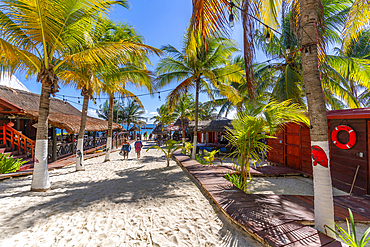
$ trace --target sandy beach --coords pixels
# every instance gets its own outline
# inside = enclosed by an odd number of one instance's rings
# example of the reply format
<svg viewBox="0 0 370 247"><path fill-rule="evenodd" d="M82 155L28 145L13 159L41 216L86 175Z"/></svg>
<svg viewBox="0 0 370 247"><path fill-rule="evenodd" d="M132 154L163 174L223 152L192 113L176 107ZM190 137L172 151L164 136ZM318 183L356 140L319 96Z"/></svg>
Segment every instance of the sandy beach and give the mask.
<svg viewBox="0 0 370 247"><path fill-rule="evenodd" d="M30 192L31 176L11 179L0 182L0 246L161 246L261 246L258 242L234 229L230 224L221 220L209 202L175 162L171 161L170 167L166 167L164 156L158 150L151 150L147 153L143 152L141 159L136 160L136 155L132 150L129 156L129 160L125 160L116 152L112 153L110 162L103 163L104 156L92 159L86 161L86 172L75 172L75 165L61 169L51 171L52 190L42 193Z"/></svg>

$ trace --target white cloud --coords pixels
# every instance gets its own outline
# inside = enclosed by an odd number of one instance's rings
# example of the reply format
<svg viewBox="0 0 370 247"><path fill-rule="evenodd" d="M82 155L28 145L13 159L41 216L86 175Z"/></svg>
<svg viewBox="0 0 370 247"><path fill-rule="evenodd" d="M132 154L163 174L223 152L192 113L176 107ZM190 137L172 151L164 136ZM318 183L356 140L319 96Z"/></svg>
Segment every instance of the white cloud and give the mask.
<svg viewBox="0 0 370 247"><path fill-rule="evenodd" d="M90 109L88 109L87 114L88 116L98 118L98 113L97 115L96 110Z"/></svg>
<svg viewBox="0 0 370 247"><path fill-rule="evenodd" d="M148 114L154 115L158 115L157 112L151 112Z"/></svg>
<svg viewBox="0 0 370 247"><path fill-rule="evenodd" d="M227 117L227 118L232 119L234 119L236 115L237 111L235 110L231 110L233 111L230 111Z"/></svg>

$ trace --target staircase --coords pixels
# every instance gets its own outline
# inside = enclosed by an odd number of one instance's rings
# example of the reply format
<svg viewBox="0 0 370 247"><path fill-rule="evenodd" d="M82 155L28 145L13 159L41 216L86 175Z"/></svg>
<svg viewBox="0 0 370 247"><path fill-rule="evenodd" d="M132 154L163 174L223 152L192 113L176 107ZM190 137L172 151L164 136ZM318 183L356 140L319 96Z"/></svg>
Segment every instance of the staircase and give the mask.
<svg viewBox="0 0 370 247"><path fill-rule="evenodd" d="M18 131L6 125L0 127L0 153L5 153L10 155L17 159L27 160L28 162L22 165L19 170L26 170L33 167L33 162L35 142Z"/></svg>

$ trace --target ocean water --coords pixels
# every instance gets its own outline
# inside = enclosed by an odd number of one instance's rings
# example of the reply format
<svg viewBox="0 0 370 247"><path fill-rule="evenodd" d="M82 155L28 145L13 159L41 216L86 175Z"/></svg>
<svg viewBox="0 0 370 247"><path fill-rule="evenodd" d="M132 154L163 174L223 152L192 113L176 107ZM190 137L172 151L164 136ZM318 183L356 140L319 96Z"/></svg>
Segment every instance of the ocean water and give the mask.
<svg viewBox="0 0 370 247"><path fill-rule="evenodd" d="M148 135L153 131L156 125L154 124L147 124L144 126L142 126L142 128L140 132L142 135L143 135L146 131ZM150 129L142 129L144 128L152 128ZM131 126L129 128L133 127L133 125L129 125ZM124 126L125 129L127 126Z"/></svg>

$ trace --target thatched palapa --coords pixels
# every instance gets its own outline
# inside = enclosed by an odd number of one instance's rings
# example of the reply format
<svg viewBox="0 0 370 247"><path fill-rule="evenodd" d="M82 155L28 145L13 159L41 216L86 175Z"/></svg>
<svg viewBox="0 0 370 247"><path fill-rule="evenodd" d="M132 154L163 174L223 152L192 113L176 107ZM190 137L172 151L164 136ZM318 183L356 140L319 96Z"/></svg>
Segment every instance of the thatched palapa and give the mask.
<svg viewBox="0 0 370 247"><path fill-rule="evenodd" d="M176 126L182 126L181 121L181 120L182 119L178 118L173 125ZM189 120L190 119L186 118L184 120L184 125L187 126L189 125Z"/></svg>
<svg viewBox="0 0 370 247"><path fill-rule="evenodd" d="M221 120L213 120L199 121L198 124L198 132L223 132L227 131L226 126L231 129L233 129L232 122L232 120L227 119L223 119ZM189 124L189 130L190 132L194 132L195 122L193 121L192 120Z"/></svg>
<svg viewBox="0 0 370 247"><path fill-rule="evenodd" d="M169 134L169 130L165 127L164 127L162 132L162 124L158 124L154 129L152 132L152 134L161 135Z"/></svg>
<svg viewBox="0 0 370 247"><path fill-rule="evenodd" d="M128 130L129 132L140 131L140 129L136 126L134 126Z"/></svg>
<svg viewBox="0 0 370 247"><path fill-rule="evenodd" d="M58 99L50 98L50 109L48 122L55 127L66 130L70 134L78 133L80 128L81 116L81 112L68 103ZM14 114L28 118L33 119L37 121L39 113L39 105L40 95L20 90L8 88L4 86L0 86L0 98L4 99L9 102L18 107L22 110ZM85 131L104 131L108 129L108 122L104 120L91 117L88 116ZM113 129L116 130L123 129L121 125L113 123Z"/></svg>

